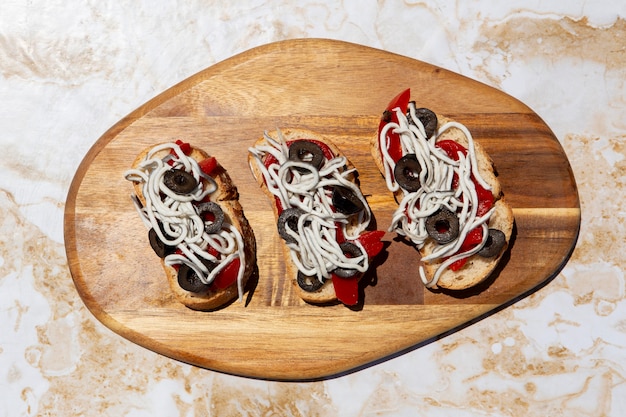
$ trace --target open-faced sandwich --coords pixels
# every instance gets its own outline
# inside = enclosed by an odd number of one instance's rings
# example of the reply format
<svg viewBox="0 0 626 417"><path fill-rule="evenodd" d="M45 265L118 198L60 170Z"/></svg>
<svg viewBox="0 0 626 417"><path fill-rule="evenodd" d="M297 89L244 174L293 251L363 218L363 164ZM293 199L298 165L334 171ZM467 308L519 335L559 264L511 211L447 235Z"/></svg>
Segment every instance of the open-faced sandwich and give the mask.
<svg viewBox="0 0 626 417"><path fill-rule="evenodd" d="M146 149L137 156L131 168L125 172L125 178L133 183L134 191L133 202L148 231L147 239L157 255L161 258L171 289L179 301L191 309L200 310L214 310L237 298L242 299L246 283L254 268L256 253L255 238L241 207L237 190L226 170L211 155L185 142L178 141L170 143L165 143Z"/></svg>
<svg viewBox="0 0 626 417"><path fill-rule="evenodd" d="M289 129L265 133L249 151L249 165L260 186L270 199L277 223L277 230L284 243L284 255L287 272L302 299L310 303L319 304L339 301L346 305L355 305L359 303L359 281L370 266L371 259L383 249L382 237L385 231L367 231L372 216L369 206L359 187L356 170L334 144L314 132L304 130Z"/></svg>
<svg viewBox="0 0 626 417"><path fill-rule="evenodd" d="M417 108L415 102L411 101L408 88L392 100L383 114L376 137L372 137L371 150L377 165L399 205L393 216L390 228L413 243L420 252L422 263L418 274L427 287L460 290L474 286L486 279L498 264L508 246L511 236L514 221L512 209L505 200L491 159L478 142L474 141L468 129L460 123L443 117L426 108Z"/></svg>

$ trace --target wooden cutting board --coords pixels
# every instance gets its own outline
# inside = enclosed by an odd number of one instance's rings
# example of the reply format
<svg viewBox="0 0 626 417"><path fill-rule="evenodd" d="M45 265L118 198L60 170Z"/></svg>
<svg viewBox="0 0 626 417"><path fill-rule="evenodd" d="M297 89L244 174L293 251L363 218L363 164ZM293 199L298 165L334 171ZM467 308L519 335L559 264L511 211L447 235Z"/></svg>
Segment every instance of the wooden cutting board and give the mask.
<svg viewBox="0 0 626 417"><path fill-rule="evenodd" d="M511 304L549 281L563 267L576 243L580 224L580 208L576 185L567 157L549 127L525 104L491 87L431 65L380 50L337 41L310 39L279 42L252 49L215 65L170 88L118 122L97 141L81 163L69 191L65 214L65 238L69 265L78 292L91 312L114 332L146 348L175 359L217 371L258 378L282 380L312 380L354 371L420 346ZM388 233L385 239L389 244L363 292L364 305L353 310L341 305L320 307L302 303L293 292L290 277L286 276L271 206L254 181L247 165L247 149L266 130L291 127L313 129L333 140L359 170L363 192L368 197L378 229L386 229L396 205L370 158L368 139L376 133L379 117L390 99L409 86L418 104L464 123L494 159L506 197L515 210L515 229L510 251L492 278L476 289L456 294L425 290L415 272L420 260L415 250ZM162 270L147 241L147 234L130 200L131 186L122 176L137 154L148 145L183 138L213 154L230 173L241 194L241 203L255 232L258 246L258 275L246 294L246 300L209 313L192 311L177 302L170 293Z"/></svg>

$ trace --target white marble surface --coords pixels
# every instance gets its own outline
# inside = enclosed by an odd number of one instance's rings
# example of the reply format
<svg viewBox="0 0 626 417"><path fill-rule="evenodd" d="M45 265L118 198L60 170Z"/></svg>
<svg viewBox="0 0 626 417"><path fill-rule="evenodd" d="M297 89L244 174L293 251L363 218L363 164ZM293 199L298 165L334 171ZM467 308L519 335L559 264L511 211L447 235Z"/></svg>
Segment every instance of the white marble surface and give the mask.
<svg viewBox="0 0 626 417"><path fill-rule="evenodd" d="M63 416L416 416L626 416L626 302L624 272L626 261L625 176L626 134L626 3L619 1L530 1L526 0L469 2L423 1L278 1L223 2L215 1L144 1L8 0L0 8L0 206L0 416L58 415ZM438 65L494 86L522 100L542 116L560 140L571 163L579 189L584 217L577 247L567 266L548 286L503 311L447 337L399 357L343 377L312 383L267 382L220 374L173 361L132 344L104 327L87 311L72 285L63 247L63 211L69 184L82 158L99 136L119 119L166 88L211 65L257 45L297 37L333 38L376 47Z"/></svg>

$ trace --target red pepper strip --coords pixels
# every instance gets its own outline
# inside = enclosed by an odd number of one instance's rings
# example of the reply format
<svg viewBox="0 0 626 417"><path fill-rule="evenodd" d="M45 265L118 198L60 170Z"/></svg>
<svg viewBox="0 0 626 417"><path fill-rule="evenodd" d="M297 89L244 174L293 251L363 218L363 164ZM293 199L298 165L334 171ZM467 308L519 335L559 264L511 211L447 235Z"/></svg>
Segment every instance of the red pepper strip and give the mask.
<svg viewBox="0 0 626 417"><path fill-rule="evenodd" d="M217 274L212 283L211 286L218 289L223 289L228 287L236 281L241 262L239 258L235 258L227 265ZM208 247L207 252L215 257L219 255L218 251L213 247Z"/></svg>
<svg viewBox="0 0 626 417"><path fill-rule="evenodd" d="M192 148L190 144L182 141L180 140L176 140L175 143L180 147L182 152L187 156L191 154ZM170 159L167 163L171 166L173 166L175 161L171 160ZM173 148L172 150L171 148L170 155L176 155L176 153Z"/></svg>
<svg viewBox="0 0 626 417"><path fill-rule="evenodd" d="M482 187L479 183L475 183L475 186L478 198L477 216L482 216L488 212L492 207L494 203L493 198L493 194L488 190Z"/></svg>
<svg viewBox="0 0 626 417"><path fill-rule="evenodd" d="M356 239L359 241L364 248L370 260L373 258L383 249L384 245L381 240L385 233L385 231L379 230L365 232Z"/></svg>
<svg viewBox="0 0 626 417"><path fill-rule="evenodd" d="M208 157L198 163L200 168L203 173L210 176L217 166L217 161L215 157ZM211 201L211 194L206 195L202 202L207 202ZM212 220L214 219L209 219L205 218L205 220Z"/></svg>
<svg viewBox="0 0 626 417"><path fill-rule="evenodd" d="M470 231L467 235L463 243L460 248L458 253L466 252L482 242L483 235L481 227L477 227ZM456 271L463 267L469 258L464 258L452 263L449 267L450 270Z"/></svg>
<svg viewBox="0 0 626 417"><path fill-rule="evenodd" d="M192 149L191 145L189 143L181 141L182 140L176 140L175 144L176 143L180 147L182 152L186 155L188 155L191 153Z"/></svg>
<svg viewBox="0 0 626 417"><path fill-rule="evenodd" d="M344 304L350 306L357 304L359 300L359 295L358 282L359 274L352 278L343 278L331 273L331 277L337 299ZM356 239L361 243L369 259L373 258L383 249L384 245L380 240L386 232L377 230L365 232ZM346 240L338 224L337 233L337 241L340 243Z"/></svg>
<svg viewBox="0 0 626 417"><path fill-rule="evenodd" d="M379 124L378 137L380 142L380 134L386 124L390 122L398 123L398 119L393 109L400 108L405 114L410 100L410 89L406 89L391 100L387 107ZM396 162L403 156L400 143L400 138L398 134L389 131L387 134L388 152L392 159Z"/></svg>
<svg viewBox="0 0 626 417"><path fill-rule="evenodd" d="M333 284L337 298L342 303L349 306L356 305L359 300L358 275L352 278L345 278L339 277L335 274L331 274ZM384 245L380 240L386 232L379 230L375 231L370 231L363 234L357 239L365 249L369 259L374 257L383 249Z"/></svg>
<svg viewBox="0 0 626 417"><path fill-rule="evenodd" d="M217 167L217 161L215 157L209 157L199 162L199 168L207 175L211 175L212 171Z"/></svg>
<svg viewBox="0 0 626 417"><path fill-rule="evenodd" d="M240 258L234 258L230 263L219 272L212 283L212 287L213 286L218 289L224 289L232 285L237 279L237 277L241 263Z"/></svg>
<svg viewBox="0 0 626 417"><path fill-rule="evenodd" d="M445 151L448 156L458 162L459 158L458 154L460 151L463 155L467 155L467 149L463 146L457 142L452 140L441 140L436 143L436 146Z"/></svg>
<svg viewBox="0 0 626 417"><path fill-rule="evenodd" d="M211 288L223 289L228 287L236 281L238 273L241 263L239 258L235 258L232 262L222 269L211 284ZM214 256L218 255L217 249L210 247L206 249L208 253ZM181 264L175 264L171 266L177 271L179 270ZM184 253L177 249L174 253L181 255Z"/></svg>
<svg viewBox="0 0 626 417"><path fill-rule="evenodd" d="M344 304L350 306L356 305L359 299L358 278L358 274L354 277L348 278L343 278L336 275L332 272L331 277L337 299Z"/></svg>
<svg viewBox="0 0 626 417"><path fill-rule="evenodd" d="M468 258L462 258L464 259L460 259L454 262L448 266L449 269L456 272L457 271L461 269L467 262Z"/></svg>

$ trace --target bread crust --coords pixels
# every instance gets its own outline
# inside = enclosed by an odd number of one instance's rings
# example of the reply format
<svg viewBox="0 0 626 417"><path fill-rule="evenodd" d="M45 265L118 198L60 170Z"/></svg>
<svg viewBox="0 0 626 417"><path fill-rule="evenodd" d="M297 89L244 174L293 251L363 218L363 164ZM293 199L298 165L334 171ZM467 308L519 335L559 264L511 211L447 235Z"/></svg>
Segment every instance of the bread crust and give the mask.
<svg viewBox="0 0 626 417"><path fill-rule="evenodd" d="M210 194L210 200L219 204L224 214L224 221L231 224L241 233L244 244L245 262L240 266L245 268L242 281L242 288L245 288L256 264L256 240L252 229L244 214L243 208L239 202L239 193L228 172L218 163L211 173L211 177L216 181L217 190ZM195 293L184 290L178 283L177 270L160 259L161 264L164 270L171 290L177 300L192 310L208 311L218 309L239 296L238 285L237 281L225 288L219 289L211 287L205 292ZM199 162L210 157L207 152L192 146L192 151L188 156ZM153 146L142 150L131 166L135 169L144 159ZM141 183L134 182L133 186L136 195L145 206L145 197L143 196ZM206 186L208 180L203 180Z"/></svg>
<svg viewBox="0 0 626 417"><path fill-rule="evenodd" d="M291 252L289 248L281 238L281 244L286 271L286 275L290 278L296 292L300 298L307 302L314 304L323 304L335 302L337 298L331 278L327 280L317 291L311 292L303 290L297 283L297 278L298 270L291 257ZM337 146L326 138L315 132L303 129L291 129L281 129L280 132L286 141L297 139L309 139L321 141L326 144L335 156L344 156ZM275 197L268 189L263 176L256 163L254 156L249 153L248 158L249 165L254 176L259 186L271 202L272 207L275 219L278 220L279 214L278 208L275 203ZM254 147L267 144L265 137L261 137L254 143ZM354 169L353 165L346 157L346 167L349 169ZM267 133L272 137L276 138L279 131L271 131ZM352 175L350 179L355 183L357 182L356 176ZM350 230L350 224L347 229Z"/></svg>
<svg viewBox="0 0 626 417"><path fill-rule="evenodd" d="M507 249L511 238L514 221L513 211L505 198L491 158L478 141L473 141L480 176L490 185L494 200L495 210L490 219L489 226L500 230L505 233L506 243L497 256L490 258L485 258L475 254L469 257L465 265L456 272L448 268L441 273L435 287L450 290L464 290L475 286L487 279L499 263ZM456 127L451 127L438 137L437 141L446 140L452 140L468 148L468 141L464 133ZM375 164L384 177L385 170L379 146L378 134L370 139L370 148ZM423 262L424 271L428 281L432 280L436 272L443 261L439 259L431 262ZM438 245L432 238L428 238L423 247L419 250L421 257L429 256ZM439 129L446 124L453 121L445 116L437 115ZM404 196L402 188L394 192L395 201L401 201Z"/></svg>

